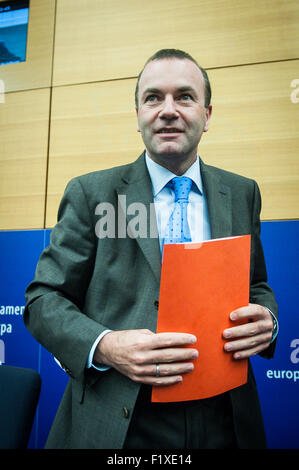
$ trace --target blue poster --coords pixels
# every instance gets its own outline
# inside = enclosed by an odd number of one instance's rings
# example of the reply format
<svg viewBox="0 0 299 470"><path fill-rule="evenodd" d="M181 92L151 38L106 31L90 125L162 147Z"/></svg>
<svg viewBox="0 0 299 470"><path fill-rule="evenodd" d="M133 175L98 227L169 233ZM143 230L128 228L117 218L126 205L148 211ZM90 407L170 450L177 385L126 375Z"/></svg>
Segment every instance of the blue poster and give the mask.
<svg viewBox="0 0 299 470"><path fill-rule="evenodd" d="M37 370L39 366L39 345L32 337L25 327L23 321L23 312L25 307L24 286L28 285L34 275L37 262L44 245L44 235L42 231L10 231L8 232L0 232L0 279L1 285L0 308L0 338L2 342L2 351L4 351L4 357L0 358L0 361L11 365L31 368Z"/></svg>
<svg viewBox="0 0 299 470"><path fill-rule="evenodd" d="M11 231L7 232L0 232L0 283L1 287L0 304L0 362L9 365L33 369L39 371L40 351L39 345L24 326L23 317L23 313L25 306L24 287L31 281L34 274L37 261L44 246L44 235L42 231ZM30 439L29 446L34 448L36 447L37 425L37 419L35 419Z"/></svg>
<svg viewBox="0 0 299 470"><path fill-rule="evenodd" d="M275 357L269 361L256 355L251 360L255 373L265 425L269 449L299 449L299 433L298 429L299 413L299 318L297 310L299 286L298 277L298 255L299 221L262 222L262 238L268 272L268 282L275 292L279 308L279 332ZM40 345L36 341L26 329L23 322L23 313L25 305L24 291L33 278L37 262L42 251L49 243L50 230L32 230L28 231L0 231L0 281L1 285L0 302L0 363L35 369L40 373L42 381L40 399L28 448L37 449L43 448L69 377L56 363L53 356Z"/></svg>
<svg viewBox="0 0 299 470"><path fill-rule="evenodd" d="M298 255L299 221L276 221L262 223L262 239L268 272L268 281L275 293L279 309L279 331L276 350L274 358L269 361L257 356L251 359L254 370L259 392L269 448L278 449L299 449L299 431L298 427L299 411L299 325L298 307L299 297Z"/></svg>
<svg viewBox="0 0 299 470"><path fill-rule="evenodd" d="M67 381L68 377L57 365L52 355L41 346L32 336L26 328L23 321L23 313L25 306L25 300L24 293L27 286L33 279L37 263L41 253L49 242L49 231L43 230L32 230L28 231L6 231L0 232L0 282L1 286L0 303L0 362L9 365L33 369L39 372L42 380L42 384L39 403L29 443L29 448L38 449L43 447Z"/></svg>

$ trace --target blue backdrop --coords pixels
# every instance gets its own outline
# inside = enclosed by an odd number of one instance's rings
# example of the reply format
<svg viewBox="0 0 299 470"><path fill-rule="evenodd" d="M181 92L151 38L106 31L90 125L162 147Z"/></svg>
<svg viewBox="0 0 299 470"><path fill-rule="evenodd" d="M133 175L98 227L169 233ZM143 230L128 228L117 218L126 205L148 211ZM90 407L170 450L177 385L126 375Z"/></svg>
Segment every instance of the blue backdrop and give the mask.
<svg viewBox="0 0 299 470"><path fill-rule="evenodd" d="M269 449L299 449L299 432L298 428L299 410L298 392L299 388L299 318L297 309L298 301L298 252L297 243L299 232L299 221L262 222L262 238L268 271L269 283L275 292L279 307L279 334L275 358L270 361L257 356L251 359L256 376L264 418ZM50 230L37 230L33 231L0 231L0 362L7 364L35 369L40 373L42 380L41 396L30 440L29 447L35 449L42 449L67 382L68 377L58 366L51 355L41 346L34 339L24 327L22 315L25 303L24 290L33 278L36 265L41 252L49 243Z"/></svg>

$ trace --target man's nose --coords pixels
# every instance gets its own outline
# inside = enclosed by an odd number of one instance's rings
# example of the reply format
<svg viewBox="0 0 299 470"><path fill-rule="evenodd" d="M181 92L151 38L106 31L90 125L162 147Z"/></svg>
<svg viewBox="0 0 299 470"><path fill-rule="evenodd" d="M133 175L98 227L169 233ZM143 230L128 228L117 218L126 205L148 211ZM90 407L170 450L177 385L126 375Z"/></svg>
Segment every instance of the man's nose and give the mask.
<svg viewBox="0 0 299 470"><path fill-rule="evenodd" d="M174 119L178 117L178 113L176 107L176 103L173 97L169 96L167 97L166 97L162 104L162 108L160 112L160 118L165 119Z"/></svg>

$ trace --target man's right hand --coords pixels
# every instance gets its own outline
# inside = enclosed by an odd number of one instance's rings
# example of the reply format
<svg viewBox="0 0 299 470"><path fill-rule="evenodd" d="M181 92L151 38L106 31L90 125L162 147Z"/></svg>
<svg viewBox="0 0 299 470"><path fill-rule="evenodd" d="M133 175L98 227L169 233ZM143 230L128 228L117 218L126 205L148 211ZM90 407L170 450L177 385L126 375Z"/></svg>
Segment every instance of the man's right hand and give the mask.
<svg viewBox="0 0 299 470"><path fill-rule="evenodd" d="M189 347L197 341L195 335L184 333L160 333L156 334L146 329L139 329L137 330L125 330L109 332L102 338L95 351L93 360L97 362L114 368L134 381L154 386L161 386L174 384L183 380L182 374L192 371L194 367L192 360L198 357L198 350ZM157 364L159 367L159 374L157 377Z"/></svg>

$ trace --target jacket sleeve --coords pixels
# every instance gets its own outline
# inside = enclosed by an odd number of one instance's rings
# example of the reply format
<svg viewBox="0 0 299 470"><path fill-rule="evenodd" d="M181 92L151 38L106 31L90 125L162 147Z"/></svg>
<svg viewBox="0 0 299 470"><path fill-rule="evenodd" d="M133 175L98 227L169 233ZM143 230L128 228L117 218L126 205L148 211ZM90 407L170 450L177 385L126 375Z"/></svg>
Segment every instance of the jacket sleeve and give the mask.
<svg viewBox="0 0 299 470"><path fill-rule="evenodd" d="M49 351L56 357L69 375L83 380L88 355L93 343L99 334L106 328L85 315L82 310L85 296L94 267L96 245L96 238L90 210L88 206L84 191L79 179L75 178L68 184L61 202L58 214L58 222L52 231L50 245L43 251L37 266L34 280L30 283L25 292L26 304L24 315L25 324L33 336Z"/></svg>
<svg viewBox="0 0 299 470"><path fill-rule="evenodd" d="M252 257L250 289L250 302L261 305L269 309L277 320L278 309L274 294L272 290L267 283L267 273L263 250L260 237L261 227L260 221L261 201L260 192L257 184L254 182L253 202L252 211ZM262 357L269 358L273 357L276 344L276 338L266 350L261 353Z"/></svg>

